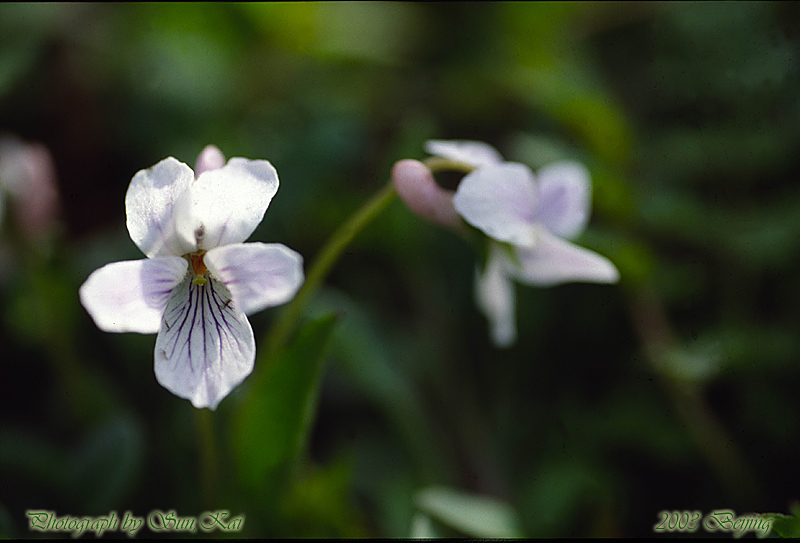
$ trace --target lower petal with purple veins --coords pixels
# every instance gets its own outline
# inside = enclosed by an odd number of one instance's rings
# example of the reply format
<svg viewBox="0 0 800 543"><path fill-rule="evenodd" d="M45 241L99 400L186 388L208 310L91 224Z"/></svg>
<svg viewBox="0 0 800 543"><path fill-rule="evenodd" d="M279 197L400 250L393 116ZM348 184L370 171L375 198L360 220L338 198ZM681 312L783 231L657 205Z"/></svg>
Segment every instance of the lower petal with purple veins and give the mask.
<svg viewBox="0 0 800 543"><path fill-rule="evenodd" d="M206 407L213 410L223 398L252 372L255 356L255 342L252 329L245 315L232 300L230 293L224 284L212 277L203 285L194 284L187 273L186 278L173 290L166 307L155 347L155 374L160 384L179 397L189 399L196 408Z"/></svg>

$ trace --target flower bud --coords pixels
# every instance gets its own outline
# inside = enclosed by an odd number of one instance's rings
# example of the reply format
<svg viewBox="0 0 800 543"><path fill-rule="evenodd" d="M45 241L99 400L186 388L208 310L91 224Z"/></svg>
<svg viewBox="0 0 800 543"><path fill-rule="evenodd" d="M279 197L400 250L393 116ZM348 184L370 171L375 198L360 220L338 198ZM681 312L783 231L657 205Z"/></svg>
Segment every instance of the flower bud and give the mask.
<svg viewBox="0 0 800 543"><path fill-rule="evenodd" d="M202 172L222 168L226 163L224 154L214 145L207 145L202 151L198 157L194 170L195 174L195 178L199 177Z"/></svg>
<svg viewBox="0 0 800 543"><path fill-rule="evenodd" d="M412 212L430 221L453 228L461 228L462 222L453 205L453 198L454 192L443 189L437 185L432 173L424 164L416 160L405 159L397 162L392 169L392 182L399 196Z"/></svg>
<svg viewBox="0 0 800 543"><path fill-rule="evenodd" d="M14 200L16 219L24 233L35 236L49 229L55 221L59 206L59 197L57 188L55 167L49 150L41 143L26 143L14 137L4 137L0 142L0 185Z"/></svg>

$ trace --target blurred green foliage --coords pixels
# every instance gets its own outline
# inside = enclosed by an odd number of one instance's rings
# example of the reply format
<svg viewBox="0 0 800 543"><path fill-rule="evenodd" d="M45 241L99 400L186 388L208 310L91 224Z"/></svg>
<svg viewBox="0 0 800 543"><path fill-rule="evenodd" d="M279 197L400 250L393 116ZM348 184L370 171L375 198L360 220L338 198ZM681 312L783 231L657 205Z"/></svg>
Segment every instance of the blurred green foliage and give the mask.
<svg viewBox="0 0 800 543"><path fill-rule="evenodd" d="M3 4L0 8L0 131L47 145L55 161L62 212L49 235L32 240L14 226L14 200L8 200L0 232L0 339L6 353L0 367L0 536L30 536L25 510L42 508L73 516L174 509L181 517L221 509L246 516L242 537L331 536L648 536L661 510L785 511L798 496L800 316L800 195L800 10L795 3L334 3ZM508 157L536 168L563 157L585 161L593 175L593 219L579 243L613 259L624 279L618 287L572 284L544 290L517 286L520 340L511 350L494 349L471 296L476 253L463 239L415 217L397 201L356 239L305 312L307 323L281 358L256 362L256 372L212 413L201 414L159 386L153 375L153 336L102 334L80 306L76 290L92 270L111 261L141 258L124 228L124 195L133 173L171 155L191 165L203 146L214 142L226 155L269 159L279 172L281 188L252 240L282 242L304 255L307 268L332 231L385 183L394 160L421 157L428 138L486 140ZM279 307L252 317L259 353Z"/></svg>

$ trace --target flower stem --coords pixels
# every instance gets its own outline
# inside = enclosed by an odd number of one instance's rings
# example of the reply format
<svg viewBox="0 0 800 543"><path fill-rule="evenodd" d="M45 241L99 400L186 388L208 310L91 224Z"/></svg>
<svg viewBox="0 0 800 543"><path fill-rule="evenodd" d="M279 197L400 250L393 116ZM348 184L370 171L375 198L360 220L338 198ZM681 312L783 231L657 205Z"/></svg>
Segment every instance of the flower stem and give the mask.
<svg viewBox="0 0 800 543"><path fill-rule="evenodd" d="M346 247L350 244L357 234L376 218L393 200L396 194L390 182L380 190L343 224L338 228L321 250L314 263L309 270L303 285L294 298L280 315L267 338L266 344L267 348L266 360L270 361L283 347L291 334L294 330L304 307L308 300L320 286Z"/></svg>
<svg viewBox="0 0 800 543"><path fill-rule="evenodd" d="M198 447L200 456L199 461L199 467L202 492L203 506L210 509L215 507L216 492L217 486L217 459L214 430L214 422L212 416L212 412L207 409L195 409L195 419L197 431Z"/></svg>
<svg viewBox="0 0 800 543"><path fill-rule="evenodd" d="M666 357L677 342L657 294L647 288L641 287L631 293L631 308L635 326L650 364L676 409L678 415L712 470L726 489L730 497L741 502L760 496L761 492L756 478L747 465L743 454L733 439L707 406L699 383L692 383L668 377L664 374L663 368Z"/></svg>
<svg viewBox="0 0 800 543"><path fill-rule="evenodd" d="M266 339L266 349L265 360L269 363L283 348L294 330L302 314L302 310L310 298L318 289L344 250L363 229L368 225L394 200L396 193L391 181L375 194L343 224L339 227L323 247L309 270L303 285L294 298L285 308L276 321ZM422 162L434 173L443 170L456 170L467 173L473 169L471 166L438 157L430 157ZM262 371L260 375L267 374Z"/></svg>

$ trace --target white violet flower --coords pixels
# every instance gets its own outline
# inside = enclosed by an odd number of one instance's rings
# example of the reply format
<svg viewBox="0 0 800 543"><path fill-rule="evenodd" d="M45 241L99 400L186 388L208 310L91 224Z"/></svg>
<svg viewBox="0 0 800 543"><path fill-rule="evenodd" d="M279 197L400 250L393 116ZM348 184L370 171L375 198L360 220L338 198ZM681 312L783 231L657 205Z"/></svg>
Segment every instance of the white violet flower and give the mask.
<svg viewBox="0 0 800 543"><path fill-rule="evenodd" d="M582 165L572 161L556 162L540 169L536 177L527 166L517 163L505 162L494 148L482 142L433 140L426 143L426 150L430 153L475 168L460 181L453 199L454 208L464 220L482 231L491 239L486 267L476 278L476 301L490 322L492 340L501 348L513 344L517 336L513 279L525 284L545 287L570 282L614 283L620 279L617 269L608 259L568 241L581 233L589 220L591 201L591 187L589 171Z"/></svg>
<svg viewBox="0 0 800 543"><path fill-rule="evenodd" d="M108 332L158 333L155 345L155 374L159 383L179 397L189 399L195 408L213 408L252 371L255 357L255 337L246 315L289 301L303 282L302 257L296 252L278 243L243 243L258 226L279 185L276 171L268 161L232 158L224 165L224 157L211 145L199 157L197 178L190 167L170 157L134 175L125 198L128 232L147 259L111 263L93 272L80 289L80 300L99 328Z"/></svg>

